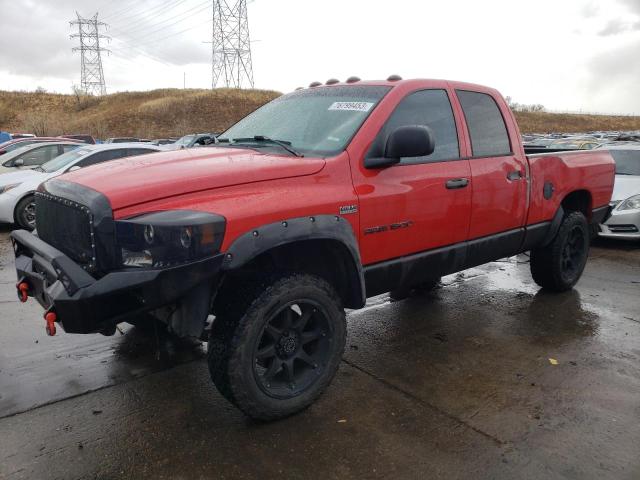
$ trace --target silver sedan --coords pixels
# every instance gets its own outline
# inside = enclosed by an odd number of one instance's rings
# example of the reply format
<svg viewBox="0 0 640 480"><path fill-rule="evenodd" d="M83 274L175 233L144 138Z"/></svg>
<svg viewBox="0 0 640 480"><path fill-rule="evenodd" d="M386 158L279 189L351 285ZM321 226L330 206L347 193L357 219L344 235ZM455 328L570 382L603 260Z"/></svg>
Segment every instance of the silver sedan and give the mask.
<svg viewBox="0 0 640 480"><path fill-rule="evenodd" d="M600 226L599 236L610 238L619 238L640 240L640 145L622 145L620 146L605 146L600 148L609 150L616 162L615 184L611 204L612 208L610 216Z"/></svg>

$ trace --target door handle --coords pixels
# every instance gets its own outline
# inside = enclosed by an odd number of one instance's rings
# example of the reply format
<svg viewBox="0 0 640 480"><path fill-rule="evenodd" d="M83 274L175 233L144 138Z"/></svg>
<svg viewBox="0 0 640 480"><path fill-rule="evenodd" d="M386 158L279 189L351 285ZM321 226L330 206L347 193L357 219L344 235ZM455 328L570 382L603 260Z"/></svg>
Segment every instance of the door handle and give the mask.
<svg viewBox="0 0 640 480"><path fill-rule="evenodd" d="M448 180L445 184L447 189L458 189L467 187L470 181L466 178L460 178L456 179Z"/></svg>
<svg viewBox="0 0 640 480"><path fill-rule="evenodd" d="M522 177L522 172L518 170L514 170L516 171L511 171L507 173L507 178L508 180L513 181L520 180Z"/></svg>

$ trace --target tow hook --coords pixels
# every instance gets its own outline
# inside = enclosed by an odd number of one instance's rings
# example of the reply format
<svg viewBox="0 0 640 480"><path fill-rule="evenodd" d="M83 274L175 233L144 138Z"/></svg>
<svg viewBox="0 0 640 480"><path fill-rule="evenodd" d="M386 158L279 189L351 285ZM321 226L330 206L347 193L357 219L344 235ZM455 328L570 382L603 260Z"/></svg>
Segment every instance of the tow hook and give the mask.
<svg viewBox="0 0 640 480"><path fill-rule="evenodd" d="M57 320L57 316L55 312L51 311L47 311L44 315L44 318L46 322L46 332L48 336L55 336L56 334L56 327L55 323Z"/></svg>
<svg viewBox="0 0 640 480"><path fill-rule="evenodd" d="M18 297L20 301L20 302L25 303L28 299L29 284L28 283L24 281L19 281L16 285Z"/></svg>

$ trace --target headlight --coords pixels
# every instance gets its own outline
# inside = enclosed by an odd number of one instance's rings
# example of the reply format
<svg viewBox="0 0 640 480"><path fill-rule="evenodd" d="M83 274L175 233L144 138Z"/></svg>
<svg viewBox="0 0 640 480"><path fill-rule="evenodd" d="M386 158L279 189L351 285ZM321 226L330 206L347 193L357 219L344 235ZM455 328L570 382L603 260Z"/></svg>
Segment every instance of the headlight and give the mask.
<svg viewBox="0 0 640 480"><path fill-rule="evenodd" d="M640 195L635 195L631 197L630 197L619 204L617 210L625 210L640 209Z"/></svg>
<svg viewBox="0 0 640 480"><path fill-rule="evenodd" d="M219 252L224 234L226 220L220 215L188 210L172 210L146 214L129 219L116 221L116 229L117 243L121 251L122 265L126 267L166 267L197 260L211 256Z"/></svg>
<svg viewBox="0 0 640 480"><path fill-rule="evenodd" d="M0 187L0 194L6 193L8 191L20 185L22 183L17 183L13 184L7 185Z"/></svg>

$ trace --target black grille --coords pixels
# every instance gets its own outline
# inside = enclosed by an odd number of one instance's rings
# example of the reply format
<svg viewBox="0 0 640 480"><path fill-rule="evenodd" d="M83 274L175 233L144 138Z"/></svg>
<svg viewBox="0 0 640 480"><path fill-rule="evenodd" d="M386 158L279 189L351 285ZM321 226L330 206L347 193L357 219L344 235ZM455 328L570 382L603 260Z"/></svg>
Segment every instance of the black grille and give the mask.
<svg viewBox="0 0 640 480"><path fill-rule="evenodd" d="M96 263L93 236L93 221L91 213L88 208L73 201L40 192L36 192L36 226L38 237L44 241L62 252L88 270L94 269Z"/></svg>

